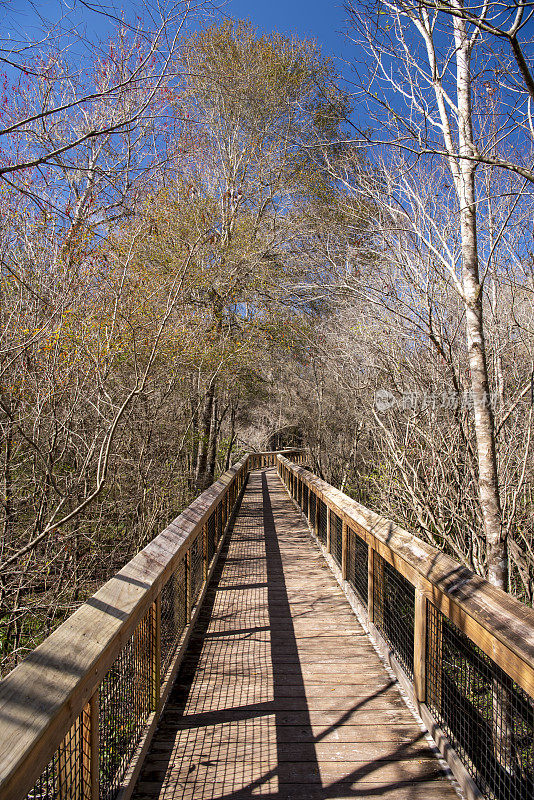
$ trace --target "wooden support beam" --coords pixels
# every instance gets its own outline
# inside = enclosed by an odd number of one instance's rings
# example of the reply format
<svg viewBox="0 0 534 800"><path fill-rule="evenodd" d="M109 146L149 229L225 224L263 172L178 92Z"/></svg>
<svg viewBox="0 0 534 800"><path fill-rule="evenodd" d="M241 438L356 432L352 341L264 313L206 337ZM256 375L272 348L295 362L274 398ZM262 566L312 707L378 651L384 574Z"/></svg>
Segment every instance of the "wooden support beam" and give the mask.
<svg viewBox="0 0 534 800"><path fill-rule="evenodd" d="M89 703L85 706L84 713L86 719L84 727L88 734L86 747L84 750L85 769L87 770L87 786L85 794L87 800L99 800L100 792L100 769L99 746L99 691L97 690L92 696Z"/></svg>

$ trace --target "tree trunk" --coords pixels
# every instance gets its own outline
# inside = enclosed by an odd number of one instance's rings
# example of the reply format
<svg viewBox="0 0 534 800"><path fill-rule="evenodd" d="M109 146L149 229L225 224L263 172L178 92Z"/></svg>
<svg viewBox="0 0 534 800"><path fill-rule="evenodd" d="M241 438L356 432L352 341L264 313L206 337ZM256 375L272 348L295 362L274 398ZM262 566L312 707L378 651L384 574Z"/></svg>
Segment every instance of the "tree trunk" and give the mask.
<svg viewBox="0 0 534 800"><path fill-rule="evenodd" d="M207 469L208 449L212 420L212 414L215 386L214 380L209 385L205 396L203 409L200 422L200 437L198 449L197 463L195 481L196 488L201 491L207 488Z"/></svg>
<svg viewBox="0 0 534 800"><path fill-rule="evenodd" d="M217 448L219 431L221 422L218 418L218 402L216 397L213 402L213 406L211 426L208 449L207 470L207 475L206 479L209 486L214 480L216 464Z"/></svg>
<svg viewBox="0 0 534 800"><path fill-rule="evenodd" d="M190 456L190 469L191 483L194 473L196 476L196 468L198 460L199 435L198 430L198 416L199 398L198 387L195 389L191 386L191 420L192 442Z"/></svg>
<svg viewBox="0 0 534 800"><path fill-rule="evenodd" d="M459 155L456 183L460 209L461 248L462 252L462 284L464 293L466 320L466 335L477 450L479 499L486 543L488 579L492 584L506 591L508 587L508 562L502 524L495 439L495 429L493 411L491 406L484 334L482 291L479 276L475 182L476 164L471 160L473 135L472 122L470 65L470 50L464 21L455 17L454 24L456 41Z"/></svg>
<svg viewBox="0 0 534 800"><path fill-rule="evenodd" d="M233 445L235 441L236 437L235 432L235 422L236 412L234 407L232 405L231 414L231 427L228 445L225 462L225 472L229 469L231 465L230 463L231 459Z"/></svg>

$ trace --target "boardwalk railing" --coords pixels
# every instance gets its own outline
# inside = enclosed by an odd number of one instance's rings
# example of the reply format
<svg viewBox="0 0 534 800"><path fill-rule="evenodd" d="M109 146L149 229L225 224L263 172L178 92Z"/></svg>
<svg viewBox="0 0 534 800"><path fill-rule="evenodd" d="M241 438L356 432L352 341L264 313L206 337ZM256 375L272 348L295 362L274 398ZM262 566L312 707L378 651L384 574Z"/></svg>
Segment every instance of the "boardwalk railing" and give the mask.
<svg viewBox="0 0 534 800"><path fill-rule="evenodd" d="M339 581L368 630L398 676L468 797L485 797L498 800L532 800L534 790L534 611L497 589L465 567L388 520L368 510L305 469L281 456L277 458L279 475L313 531Z"/></svg>
<svg viewBox="0 0 534 800"><path fill-rule="evenodd" d="M38 647L0 683L0 800L112 800L119 796L125 800L132 788L183 654L232 515L251 469L275 464L277 452L248 454L209 488ZM300 450L279 451L300 461Z"/></svg>

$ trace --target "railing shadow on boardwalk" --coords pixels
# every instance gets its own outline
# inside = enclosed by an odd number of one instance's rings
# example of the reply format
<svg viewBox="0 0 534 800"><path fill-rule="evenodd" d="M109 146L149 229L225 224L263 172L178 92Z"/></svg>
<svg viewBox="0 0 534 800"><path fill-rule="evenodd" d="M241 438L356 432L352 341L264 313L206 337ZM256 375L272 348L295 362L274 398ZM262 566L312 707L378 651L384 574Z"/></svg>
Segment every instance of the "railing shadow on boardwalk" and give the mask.
<svg viewBox="0 0 534 800"><path fill-rule="evenodd" d="M353 715L391 689L396 681L391 681L357 702L317 735L313 732L296 638L266 473L261 473L262 506L253 507L248 513L258 515L257 524L264 529L265 560L267 580L261 583L244 581L234 585L235 590L267 588L268 624L228 631L208 631L224 569L229 561L229 541L225 544L184 662L170 698L169 708L160 724L157 767L147 763L140 778L139 790L134 796L139 800L161 796L168 800L204 800L243 800L260 796L280 800L320 800L359 797L395 798L400 791L404 800L409 800L412 788L420 781L427 782L444 775L439 764L435 761L435 775L427 771L419 780L411 774L394 780L367 783L369 777L388 762L408 761L428 757L428 745L423 734L393 744L390 754L360 764L342 778L323 785L315 746L349 721ZM272 699L199 713L186 712L189 696L199 665L205 638L244 635L243 651L254 635L270 631L270 656L272 672ZM229 788L228 780L218 793L209 774L210 760L196 760L190 753L190 775L197 774L193 784L186 785L183 768L178 777L171 763L176 756L174 730L192 732L191 741L205 743L203 730L218 724L258 720L260 725L252 728L252 739L242 746L242 754L252 763L234 766L236 787ZM298 708L298 724L292 727L292 736L287 736L288 705ZM294 664L291 675L292 703L287 703L287 662ZM291 773L296 767L303 777L295 782ZM264 755L275 738L275 752ZM197 767L204 768L205 778L201 776ZM293 507L288 505L288 513L295 514ZM241 750L236 744L234 758ZM217 742L213 753L217 757Z"/></svg>

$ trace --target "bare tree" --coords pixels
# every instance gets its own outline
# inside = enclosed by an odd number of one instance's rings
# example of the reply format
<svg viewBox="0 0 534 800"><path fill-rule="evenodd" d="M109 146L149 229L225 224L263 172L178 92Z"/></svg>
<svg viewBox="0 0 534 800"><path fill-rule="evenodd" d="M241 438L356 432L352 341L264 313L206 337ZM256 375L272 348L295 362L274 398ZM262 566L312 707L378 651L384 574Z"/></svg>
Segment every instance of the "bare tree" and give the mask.
<svg viewBox="0 0 534 800"><path fill-rule="evenodd" d="M476 97L472 75L474 63L482 51L480 27L472 27L461 14L448 15L423 3L386 2L374 8L375 20L371 14L362 20L354 6L349 5L354 30L358 30L373 64L373 76L368 95L379 111L382 130L388 133L388 144L407 154L413 154L412 168L419 157L442 158L449 172L458 219L460 260L447 260L447 278L455 288L463 304L477 453L479 498L488 552L488 579L505 590L508 586L506 540L503 528L493 409L489 403L490 383L486 352L483 309L484 278L488 264L480 264L479 227L481 192L477 177L477 145L488 142L495 148L502 131L492 131L493 137L486 136L490 118L479 105L473 110Z"/></svg>

